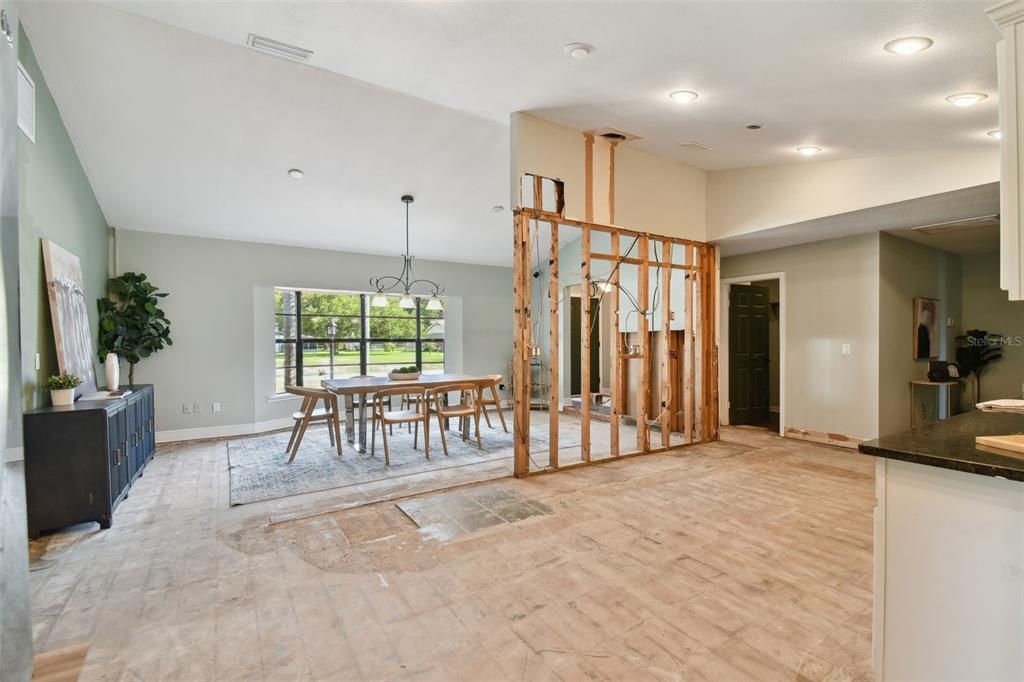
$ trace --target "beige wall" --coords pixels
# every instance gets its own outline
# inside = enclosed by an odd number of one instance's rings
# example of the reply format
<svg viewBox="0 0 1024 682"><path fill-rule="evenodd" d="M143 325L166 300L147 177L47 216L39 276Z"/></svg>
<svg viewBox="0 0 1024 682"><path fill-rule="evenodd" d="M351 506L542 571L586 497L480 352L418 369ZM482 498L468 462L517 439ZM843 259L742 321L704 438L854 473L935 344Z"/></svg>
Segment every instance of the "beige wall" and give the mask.
<svg viewBox="0 0 1024 682"><path fill-rule="evenodd" d="M615 198L615 223L631 229L705 241L706 171L644 152L623 143L616 149ZM565 182L566 216L581 219L585 217L585 146L582 132L521 113L514 113L511 119L512 206L518 206L520 197L519 183L523 172L561 179ZM608 177L606 171L609 159L607 142L595 140L594 152L595 222L608 221Z"/></svg>
<svg viewBox="0 0 1024 682"><path fill-rule="evenodd" d="M992 151L810 162L709 172L707 182L707 240L713 240L847 212L999 181L999 150L994 145Z"/></svg>
<svg viewBox="0 0 1024 682"><path fill-rule="evenodd" d="M1006 292L999 288L999 257L997 251L989 254L962 257L962 281L963 329L980 329L1011 338L1011 343L1003 348L1003 357L986 368L981 376L981 400L1001 398L1021 398L1024 379L1024 347L1016 341L1024 339L1024 302L1012 302L1008 300Z"/></svg>
<svg viewBox="0 0 1024 682"><path fill-rule="evenodd" d="M913 360L913 301L915 297L934 298L940 301L939 315L942 334L940 341L940 359L955 360L955 338L960 329L961 307L961 269L959 256L883 233L880 237L879 274L879 435L885 435L907 430L911 427L909 380L927 378L928 360ZM915 392L915 408L925 419L934 419L937 402L932 387L919 387ZM946 326L946 318L953 318L953 327Z"/></svg>
<svg viewBox="0 0 1024 682"><path fill-rule="evenodd" d="M785 273L785 308L784 319L786 343L785 395L782 407L786 426L841 434L858 438L872 438L878 433L878 360L879 338L878 305L879 235L869 234L725 258L720 261L722 279L778 272ZM722 363L728 363L727 344L721 343ZM851 344L851 354L844 356L841 352L843 343Z"/></svg>

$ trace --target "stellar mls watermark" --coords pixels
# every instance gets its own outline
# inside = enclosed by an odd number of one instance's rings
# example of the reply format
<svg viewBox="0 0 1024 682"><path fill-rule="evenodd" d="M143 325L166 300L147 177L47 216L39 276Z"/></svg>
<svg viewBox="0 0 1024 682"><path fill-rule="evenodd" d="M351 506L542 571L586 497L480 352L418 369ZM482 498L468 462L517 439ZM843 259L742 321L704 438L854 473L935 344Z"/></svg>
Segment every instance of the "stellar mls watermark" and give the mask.
<svg viewBox="0 0 1024 682"><path fill-rule="evenodd" d="M980 337L968 337L965 341L965 345L969 347L987 346L994 348L1017 347L1024 347L1024 336L996 336L992 335L984 338Z"/></svg>

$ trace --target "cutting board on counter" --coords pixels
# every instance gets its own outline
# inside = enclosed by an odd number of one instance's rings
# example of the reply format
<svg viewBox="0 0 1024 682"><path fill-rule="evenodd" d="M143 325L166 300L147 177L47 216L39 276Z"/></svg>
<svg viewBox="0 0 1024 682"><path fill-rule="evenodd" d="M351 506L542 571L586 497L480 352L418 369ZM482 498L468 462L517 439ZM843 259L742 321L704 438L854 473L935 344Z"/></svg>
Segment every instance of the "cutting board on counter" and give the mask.
<svg viewBox="0 0 1024 682"><path fill-rule="evenodd" d="M1019 455L1024 455L1024 435L1007 435L1003 436L976 436L976 444L978 445L1005 451Z"/></svg>

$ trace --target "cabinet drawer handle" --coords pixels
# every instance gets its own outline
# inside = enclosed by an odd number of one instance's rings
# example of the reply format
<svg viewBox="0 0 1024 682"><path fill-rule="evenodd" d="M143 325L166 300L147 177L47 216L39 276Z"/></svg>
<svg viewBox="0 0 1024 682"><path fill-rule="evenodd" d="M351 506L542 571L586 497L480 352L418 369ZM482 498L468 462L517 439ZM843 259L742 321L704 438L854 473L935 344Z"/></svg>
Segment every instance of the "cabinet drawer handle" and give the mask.
<svg viewBox="0 0 1024 682"><path fill-rule="evenodd" d="M136 445L137 433L133 431L130 435L130 445L133 447L137 446Z"/></svg>
<svg viewBox="0 0 1024 682"><path fill-rule="evenodd" d="M119 465L120 463L120 449L115 449L114 453L115 457L115 465Z"/></svg>

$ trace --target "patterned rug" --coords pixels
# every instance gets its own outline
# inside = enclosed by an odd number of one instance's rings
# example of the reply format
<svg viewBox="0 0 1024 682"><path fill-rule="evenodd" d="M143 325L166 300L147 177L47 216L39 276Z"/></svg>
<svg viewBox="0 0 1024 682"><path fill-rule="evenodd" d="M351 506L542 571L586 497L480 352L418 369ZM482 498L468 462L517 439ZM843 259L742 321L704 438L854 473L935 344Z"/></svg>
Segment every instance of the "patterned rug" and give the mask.
<svg viewBox="0 0 1024 682"><path fill-rule="evenodd" d="M482 450L477 448L475 438L463 443L459 433L450 430L446 433L449 456L445 456L436 423L430 431L430 460L425 459L421 434L417 449L413 449L413 436L403 428L395 427L393 436L389 436L390 466L385 466L383 447L378 431L376 456L355 451L342 434L343 444L341 457L331 445L325 425L313 425L307 432L294 461L290 465L285 451L290 435L290 430L230 441L227 448L230 480L230 504L234 506L306 493L363 484L379 480L504 459L513 457L513 437L495 422L496 429L481 425ZM531 440L531 451L547 450L546 430L534 430ZM578 440L559 438L559 448L579 446Z"/></svg>

